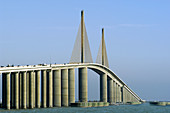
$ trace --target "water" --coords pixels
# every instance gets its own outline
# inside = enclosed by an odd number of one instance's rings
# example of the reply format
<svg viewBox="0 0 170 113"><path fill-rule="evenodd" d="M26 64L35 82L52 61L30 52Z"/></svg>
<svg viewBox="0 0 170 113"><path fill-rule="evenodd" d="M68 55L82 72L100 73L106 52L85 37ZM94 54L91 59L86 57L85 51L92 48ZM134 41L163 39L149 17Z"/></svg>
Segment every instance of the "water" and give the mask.
<svg viewBox="0 0 170 113"><path fill-rule="evenodd" d="M157 106L151 105L148 103L143 103L145 104L137 105L125 105L115 106L99 107L84 108L72 107L53 108L48 108L34 109L18 110L13 110L7 111L9 110L4 110L0 109L0 112L17 113L35 113L39 112L44 113L81 113L79 112L84 113L170 113L170 106Z"/></svg>

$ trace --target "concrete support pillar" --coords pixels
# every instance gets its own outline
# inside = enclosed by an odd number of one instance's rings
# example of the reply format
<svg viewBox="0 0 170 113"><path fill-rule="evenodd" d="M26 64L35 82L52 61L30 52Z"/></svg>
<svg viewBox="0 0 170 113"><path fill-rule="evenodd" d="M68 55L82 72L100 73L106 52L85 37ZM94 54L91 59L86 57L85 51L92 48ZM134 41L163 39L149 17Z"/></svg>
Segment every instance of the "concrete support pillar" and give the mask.
<svg viewBox="0 0 170 113"><path fill-rule="evenodd" d="M126 88L125 90L125 101L127 104L128 100L128 93Z"/></svg>
<svg viewBox="0 0 170 113"><path fill-rule="evenodd" d="M137 102L135 97L132 98L134 98L134 102Z"/></svg>
<svg viewBox="0 0 170 113"><path fill-rule="evenodd" d="M129 91L130 101L131 103L132 101L132 95Z"/></svg>
<svg viewBox="0 0 170 113"><path fill-rule="evenodd" d="M109 94L108 95L109 103L113 103L114 102L113 95L113 80L111 79L109 79L108 82L109 87L107 88L109 88L108 91Z"/></svg>
<svg viewBox="0 0 170 113"><path fill-rule="evenodd" d="M61 107L61 70L54 70L53 73L53 78L54 82L53 80L54 86L54 101L53 99L54 103L54 107Z"/></svg>
<svg viewBox="0 0 170 113"><path fill-rule="evenodd" d="M23 104L22 102L22 108L26 109L26 72L21 73L23 74L22 79L23 83L23 87L22 100Z"/></svg>
<svg viewBox="0 0 170 113"><path fill-rule="evenodd" d="M29 90L30 94L30 100L29 104L31 104L29 106L31 109L34 108L34 74L32 70L30 73L30 81L29 86L30 84L29 88L30 86L30 92Z"/></svg>
<svg viewBox="0 0 170 113"><path fill-rule="evenodd" d="M107 74L103 73L105 74L101 74L100 77L100 101L105 102L107 102Z"/></svg>
<svg viewBox="0 0 170 113"><path fill-rule="evenodd" d="M127 102L130 102L129 90L128 92L127 90Z"/></svg>
<svg viewBox="0 0 170 113"><path fill-rule="evenodd" d="M134 96L133 97L133 102L136 102L136 100Z"/></svg>
<svg viewBox="0 0 170 113"><path fill-rule="evenodd" d="M37 107L35 106L36 94L35 96L36 90L35 77L35 72L33 72L33 108Z"/></svg>
<svg viewBox="0 0 170 113"><path fill-rule="evenodd" d="M118 101L118 84L116 82L116 104Z"/></svg>
<svg viewBox="0 0 170 113"><path fill-rule="evenodd" d="M40 108L40 71L36 71L35 73L36 81L36 107L39 108Z"/></svg>
<svg viewBox="0 0 170 113"><path fill-rule="evenodd" d="M6 76L6 109L8 109L9 111L10 107L10 73L7 73Z"/></svg>
<svg viewBox="0 0 170 113"><path fill-rule="evenodd" d="M136 101L134 100L134 96L132 96L132 102Z"/></svg>
<svg viewBox="0 0 170 113"><path fill-rule="evenodd" d="M14 108L15 106L15 74L13 73L11 73L11 108Z"/></svg>
<svg viewBox="0 0 170 113"><path fill-rule="evenodd" d="M61 105L64 106L68 106L68 69L62 69L61 72Z"/></svg>
<svg viewBox="0 0 170 113"><path fill-rule="evenodd" d="M129 100L131 103L131 93L129 91Z"/></svg>
<svg viewBox="0 0 170 113"><path fill-rule="evenodd" d="M131 103L131 93L129 91L129 100Z"/></svg>
<svg viewBox="0 0 170 113"><path fill-rule="evenodd" d="M29 108L29 104L30 94L29 95L30 91L30 86L29 88L30 84L29 86L30 82L30 72L27 72L26 75L26 98L27 108Z"/></svg>
<svg viewBox="0 0 170 113"><path fill-rule="evenodd" d="M2 72L2 107L4 107L4 74Z"/></svg>
<svg viewBox="0 0 170 113"><path fill-rule="evenodd" d="M127 99L126 97L128 103L129 101L130 103L129 99L129 93L126 89L126 95Z"/></svg>
<svg viewBox="0 0 170 113"><path fill-rule="evenodd" d="M22 83L22 72L20 72L19 75L19 108L22 108L22 91L23 93L22 88L23 84Z"/></svg>
<svg viewBox="0 0 170 113"><path fill-rule="evenodd" d="M123 88L123 103L126 103L127 101L126 94L126 90L127 89Z"/></svg>
<svg viewBox="0 0 170 113"><path fill-rule="evenodd" d="M123 88L123 103L126 103L126 90L127 89Z"/></svg>
<svg viewBox="0 0 170 113"><path fill-rule="evenodd" d="M132 97L132 102L135 102L135 98L133 94Z"/></svg>
<svg viewBox="0 0 170 113"><path fill-rule="evenodd" d="M120 100L120 87L121 86L117 85L117 101L119 104Z"/></svg>
<svg viewBox="0 0 170 113"><path fill-rule="evenodd" d="M15 109L19 109L19 73L15 73Z"/></svg>
<svg viewBox="0 0 170 113"><path fill-rule="evenodd" d="M129 102L128 92L126 88L126 102Z"/></svg>
<svg viewBox="0 0 170 113"><path fill-rule="evenodd" d="M134 96L132 94L132 102L134 102Z"/></svg>
<svg viewBox="0 0 170 113"><path fill-rule="evenodd" d="M42 107L45 108L46 108L46 70L42 70L41 75L42 75L41 79L42 78L41 82L42 88L41 86L42 90L41 88L42 94L41 92L42 96L41 95L42 100L41 98L42 103Z"/></svg>
<svg viewBox="0 0 170 113"><path fill-rule="evenodd" d="M87 67L83 67L85 68L81 68L77 69L79 70L79 101L82 102L87 102L88 100L88 92L87 77ZM107 82L107 77L106 80Z"/></svg>
<svg viewBox="0 0 170 113"><path fill-rule="evenodd" d="M116 83L117 82L113 81L113 102L116 103Z"/></svg>
<svg viewBox="0 0 170 113"><path fill-rule="evenodd" d="M134 96L132 96L132 102L134 102Z"/></svg>
<svg viewBox="0 0 170 113"><path fill-rule="evenodd" d="M120 95L120 104L122 101L122 93L121 86L119 87Z"/></svg>
<svg viewBox="0 0 170 113"><path fill-rule="evenodd" d="M2 107L5 108L6 102L6 74L4 73L2 73Z"/></svg>
<svg viewBox="0 0 170 113"><path fill-rule="evenodd" d="M129 102L131 102L131 95L129 91L128 95L129 93Z"/></svg>
<svg viewBox="0 0 170 113"><path fill-rule="evenodd" d="M48 96L47 95L48 99L48 107L53 107L53 83L52 78L53 78L52 74L52 70L48 70L48 79L47 83L48 83L47 85L48 89L47 94Z"/></svg>
<svg viewBox="0 0 170 113"><path fill-rule="evenodd" d="M126 88L122 87L122 102L125 103L126 103L125 96L125 89Z"/></svg>
<svg viewBox="0 0 170 113"><path fill-rule="evenodd" d="M69 69L68 72L68 82L69 86L68 84L69 88L69 105L71 103L75 103L75 69Z"/></svg>

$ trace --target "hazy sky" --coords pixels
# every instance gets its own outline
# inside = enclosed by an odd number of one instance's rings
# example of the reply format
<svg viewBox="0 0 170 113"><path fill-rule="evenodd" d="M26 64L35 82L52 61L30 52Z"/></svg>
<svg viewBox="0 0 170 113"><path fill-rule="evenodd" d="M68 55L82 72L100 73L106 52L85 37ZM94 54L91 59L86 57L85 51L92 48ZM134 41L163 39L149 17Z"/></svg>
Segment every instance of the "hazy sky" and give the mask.
<svg viewBox="0 0 170 113"><path fill-rule="evenodd" d="M72 0L70 1L60 0L2 0L0 2L0 65L14 64L15 65L22 65L44 63L68 63L70 59L74 43L80 22L80 13L83 8L85 15L85 22L86 26L93 59L95 62L101 38L101 30L103 26L105 29L105 38L107 49L110 68L133 90L143 99L150 100L170 100L170 0L100 0L102 1L96 0ZM99 76L90 70L89 75L89 99L99 99L99 93L96 97L96 91L99 92Z"/></svg>

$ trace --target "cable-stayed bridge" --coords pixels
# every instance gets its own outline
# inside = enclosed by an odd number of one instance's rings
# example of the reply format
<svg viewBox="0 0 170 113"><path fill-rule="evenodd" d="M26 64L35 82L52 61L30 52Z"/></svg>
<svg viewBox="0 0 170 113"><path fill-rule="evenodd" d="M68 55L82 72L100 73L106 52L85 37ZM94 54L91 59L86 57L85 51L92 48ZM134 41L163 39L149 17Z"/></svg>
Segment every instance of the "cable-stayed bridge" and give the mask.
<svg viewBox="0 0 170 113"><path fill-rule="evenodd" d="M17 109L38 108L55 107L70 106L75 104L75 69L78 68L78 97L80 103L84 103L88 106L90 106L88 100L88 86L87 71L88 69L92 70L97 73L100 77L100 101L98 104L102 102L108 104L108 103L112 104L117 103L140 102L143 100L124 83L109 67L104 36L104 29L102 29L102 37L101 42L98 53L96 63L93 63L89 44L85 25L84 18L84 13L82 10L81 15L81 20L72 54L69 64L55 64L45 65L23 66L9 66L0 68L0 74L2 74L2 107L8 109Z"/></svg>

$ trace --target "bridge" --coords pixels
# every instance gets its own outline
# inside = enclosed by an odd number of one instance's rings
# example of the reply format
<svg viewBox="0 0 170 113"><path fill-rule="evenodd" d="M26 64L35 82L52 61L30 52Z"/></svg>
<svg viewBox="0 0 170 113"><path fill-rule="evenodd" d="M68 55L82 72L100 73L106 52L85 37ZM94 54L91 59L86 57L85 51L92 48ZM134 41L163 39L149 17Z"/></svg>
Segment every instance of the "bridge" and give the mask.
<svg viewBox="0 0 170 113"><path fill-rule="evenodd" d="M84 20L84 13L82 10L81 15L81 21L75 43L70 61L68 64L48 64L50 65L42 64L37 65L17 66L9 66L0 68L0 74L2 74L2 107L8 109L24 109L31 108L62 107L66 107L71 106L71 104L75 103L75 69L78 69L78 94L79 102L84 102L88 103L88 87L87 70L89 69L97 73L100 77L100 102L106 102L111 104L118 103L126 104L128 102L140 102L143 100L139 96L122 81L109 67L107 56L105 41L104 36L104 29L102 29L102 37L97 58L96 63L93 63L89 44L85 25Z"/></svg>

